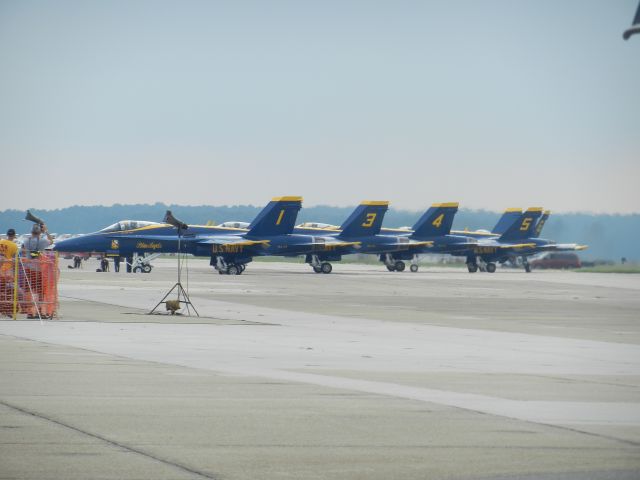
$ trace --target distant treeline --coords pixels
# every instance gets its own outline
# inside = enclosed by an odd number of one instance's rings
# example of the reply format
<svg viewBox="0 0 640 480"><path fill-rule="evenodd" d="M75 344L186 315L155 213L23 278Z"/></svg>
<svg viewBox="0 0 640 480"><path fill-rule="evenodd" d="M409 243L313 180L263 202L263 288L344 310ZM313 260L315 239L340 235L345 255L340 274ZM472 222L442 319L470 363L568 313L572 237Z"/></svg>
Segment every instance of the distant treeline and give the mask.
<svg viewBox="0 0 640 480"><path fill-rule="evenodd" d="M45 220L51 232L64 233L85 233L95 231L123 219L156 221L161 222L167 209L171 209L176 217L190 224L205 224L209 221L220 223L227 221L251 221L263 207L249 205L227 206L185 206L158 203L151 205L146 204L102 206L77 206L53 210L33 210L35 214ZM575 242L589 245L589 249L581 253L581 258L619 261L622 256L632 261L640 261L640 252L636 243L640 236L640 214L620 215L602 215L579 213L565 214L552 214L544 228L542 237L562 242ZM300 222L313 221L339 225L350 214L354 207L315 206L302 209L298 217ZM491 229L500 216L499 212L461 209L456 216L453 229ZM0 232L4 233L10 227L15 228L18 233L28 233L31 223L24 221L25 211L7 210L0 212ZM390 209L385 218L384 225L389 227L412 226L420 216L419 212Z"/></svg>

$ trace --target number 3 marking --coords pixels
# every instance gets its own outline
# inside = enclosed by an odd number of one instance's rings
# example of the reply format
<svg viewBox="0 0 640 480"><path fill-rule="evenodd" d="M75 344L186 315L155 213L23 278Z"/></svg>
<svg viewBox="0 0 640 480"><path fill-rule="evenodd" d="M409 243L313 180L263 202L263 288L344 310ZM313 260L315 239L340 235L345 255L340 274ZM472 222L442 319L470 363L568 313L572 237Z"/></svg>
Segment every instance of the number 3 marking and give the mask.
<svg viewBox="0 0 640 480"><path fill-rule="evenodd" d="M362 225L362 227L369 228L372 226L377 216L377 214L375 213L370 213L366 215L366 220Z"/></svg>

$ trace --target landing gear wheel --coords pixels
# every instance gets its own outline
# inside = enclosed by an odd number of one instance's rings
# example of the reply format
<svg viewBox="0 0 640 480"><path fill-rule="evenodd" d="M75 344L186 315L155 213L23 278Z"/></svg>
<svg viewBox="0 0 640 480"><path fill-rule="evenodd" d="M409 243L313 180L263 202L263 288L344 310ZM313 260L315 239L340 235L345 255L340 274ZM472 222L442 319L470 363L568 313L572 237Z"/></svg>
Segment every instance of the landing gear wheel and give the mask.
<svg viewBox="0 0 640 480"><path fill-rule="evenodd" d="M419 268L417 264L412 264L410 267L410 271L414 273L418 272L418 270Z"/></svg>
<svg viewBox="0 0 640 480"><path fill-rule="evenodd" d="M218 273L221 275L228 273L224 270L220 269L219 271L218 269Z"/></svg>
<svg viewBox="0 0 640 480"><path fill-rule="evenodd" d="M322 269L321 266L317 265L313 265L315 266L312 266L314 272L317 273L322 273Z"/></svg>
<svg viewBox="0 0 640 480"><path fill-rule="evenodd" d="M332 271L332 267L331 263L325 262L324 261L321 265L321 269L322 273L327 274L331 273Z"/></svg>
<svg viewBox="0 0 640 480"><path fill-rule="evenodd" d="M496 270L496 264L494 263L487 263L486 267L486 271L489 273L494 273Z"/></svg>
<svg viewBox="0 0 640 480"><path fill-rule="evenodd" d="M391 265L386 265L387 269L391 272L395 271L395 266Z"/></svg>
<svg viewBox="0 0 640 480"><path fill-rule="evenodd" d="M133 268L133 273L141 273L143 271L142 268L143 267L137 266Z"/></svg>
<svg viewBox="0 0 640 480"><path fill-rule="evenodd" d="M147 265L149 264L142 266L142 272L145 273L150 273L152 269L151 265Z"/></svg>
<svg viewBox="0 0 640 480"><path fill-rule="evenodd" d="M239 274L239 270L237 266L235 265L229 265L227 268L227 269L226 273L230 275L237 275Z"/></svg>
<svg viewBox="0 0 640 480"><path fill-rule="evenodd" d="M246 267L247 266L243 264L239 264L238 266L239 270L239 274L241 274L245 271Z"/></svg>
<svg viewBox="0 0 640 480"><path fill-rule="evenodd" d="M396 271L401 272L405 270L406 266L404 262L402 261L396 261L394 266Z"/></svg>
<svg viewBox="0 0 640 480"><path fill-rule="evenodd" d="M474 273L478 271L478 265L476 264L468 263L467 265L469 273Z"/></svg>

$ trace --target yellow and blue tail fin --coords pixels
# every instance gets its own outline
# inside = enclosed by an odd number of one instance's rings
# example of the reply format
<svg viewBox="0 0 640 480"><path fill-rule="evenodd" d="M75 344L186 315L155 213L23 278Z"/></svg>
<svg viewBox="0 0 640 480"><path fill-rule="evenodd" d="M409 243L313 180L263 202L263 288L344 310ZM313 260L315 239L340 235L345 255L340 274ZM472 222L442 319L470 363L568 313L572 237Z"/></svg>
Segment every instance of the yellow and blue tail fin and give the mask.
<svg viewBox="0 0 640 480"><path fill-rule="evenodd" d="M537 238L539 238L543 228L545 224L551 213L549 210L546 210L541 217L537 223L535 228L534 235Z"/></svg>
<svg viewBox="0 0 640 480"><path fill-rule="evenodd" d="M441 203L433 204L420 218L413 227L414 232L412 237L419 238L424 238L445 235L450 233L454 218L459 206L457 202Z"/></svg>
<svg viewBox="0 0 640 480"><path fill-rule="evenodd" d="M295 225L298 213L302 205L302 197L296 196L286 196L284 197L276 197L272 199L250 224L248 235L253 236L269 236L291 234Z"/></svg>
<svg viewBox="0 0 640 480"><path fill-rule="evenodd" d="M353 212L342 225L340 237L344 238L348 238L370 236L379 234L381 229L384 216L388 209L389 201L363 201Z"/></svg>
<svg viewBox="0 0 640 480"><path fill-rule="evenodd" d="M499 240L518 240L533 237L537 220L542 214L543 209L540 207L533 207L528 209L523 213L519 217L501 236Z"/></svg>
<svg viewBox="0 0 640 480"><path fill-rule="evenodd" d="M504 212L492 230L492 234L493 233L500 235L504 234L509 227L513 225L516 220L522 215L522 208L507 208Z"/></svg>

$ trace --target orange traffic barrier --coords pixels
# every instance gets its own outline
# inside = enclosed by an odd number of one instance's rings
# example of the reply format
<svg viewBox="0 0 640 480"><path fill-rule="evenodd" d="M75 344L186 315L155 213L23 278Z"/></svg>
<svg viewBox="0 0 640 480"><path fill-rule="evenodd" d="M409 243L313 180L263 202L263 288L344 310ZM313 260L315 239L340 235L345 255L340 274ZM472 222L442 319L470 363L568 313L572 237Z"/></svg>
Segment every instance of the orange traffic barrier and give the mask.
<svg viewBox="0 0 640 480"><path fill-rule="evenodd" d="M33 318L52 318L57 316L59 303L58 292L58 281L59 277L58 258L56 252L42 252L37 256L30 258L19 257L11 259L0 258L0 315L16 318L18 314L24 314Z"/></svg>

